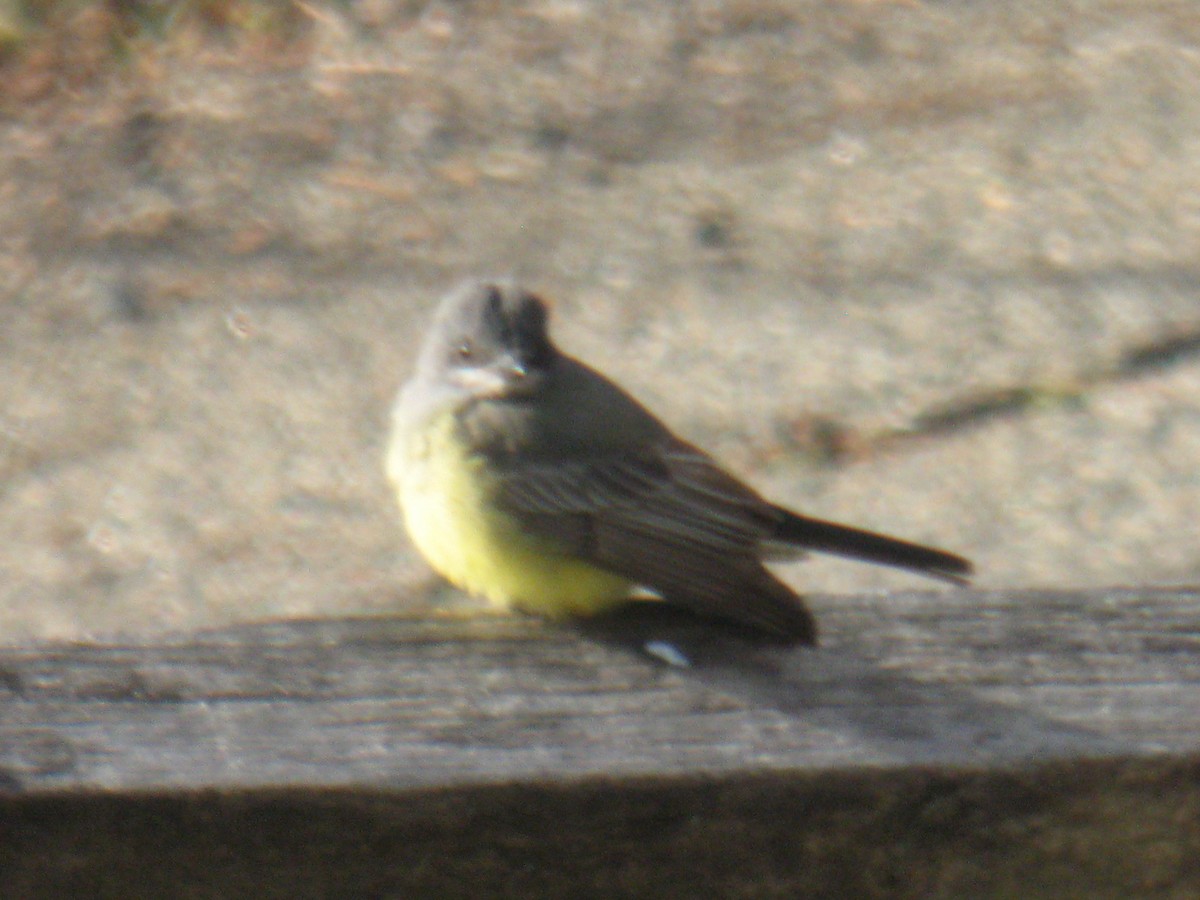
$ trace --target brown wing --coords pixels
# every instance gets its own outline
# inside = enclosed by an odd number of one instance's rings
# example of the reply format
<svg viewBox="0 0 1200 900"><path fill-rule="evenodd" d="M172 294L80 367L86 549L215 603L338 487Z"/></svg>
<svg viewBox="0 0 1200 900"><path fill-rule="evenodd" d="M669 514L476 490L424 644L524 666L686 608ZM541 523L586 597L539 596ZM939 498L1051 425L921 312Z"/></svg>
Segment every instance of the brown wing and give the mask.
<svg viewBox="0 0 1200 900"><path fill-rule="evenodd" d="M503 467L500 503L529 530L560 543L564 552L581 557L658 592L666 599L705 614L729 619L792 639L812 643L816 625L798 595L762 567L762 547L778 526L778 511L748 488L721 470L705 453L679 441L661 447L550 464L536 463Z"/></svg>

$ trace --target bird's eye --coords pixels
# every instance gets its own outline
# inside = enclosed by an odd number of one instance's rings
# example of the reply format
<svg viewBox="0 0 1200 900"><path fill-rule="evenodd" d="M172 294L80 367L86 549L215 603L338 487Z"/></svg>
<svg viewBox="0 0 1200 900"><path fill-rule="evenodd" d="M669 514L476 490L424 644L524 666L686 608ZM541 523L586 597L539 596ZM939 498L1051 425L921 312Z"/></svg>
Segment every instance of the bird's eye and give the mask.
<svg viewBox="0 0 1200 900"><path fill-rule="evenodd" d="M468 340L464 340L459 343L456 349L457 356L463 360L471 359L475 353L473 344Z"/></svg>

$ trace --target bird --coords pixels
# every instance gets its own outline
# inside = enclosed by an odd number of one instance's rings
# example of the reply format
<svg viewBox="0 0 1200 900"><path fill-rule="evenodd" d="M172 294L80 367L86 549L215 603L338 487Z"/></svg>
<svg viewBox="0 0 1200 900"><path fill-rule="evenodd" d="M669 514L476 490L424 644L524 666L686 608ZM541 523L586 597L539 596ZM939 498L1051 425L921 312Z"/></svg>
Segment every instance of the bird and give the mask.
<svg viewBox="0 0 1200 900"><path fill-rule="evenodd" d="M765 499L699 448L680 437L612 379L560 350L550 338L548 306L540 297L512 281L473 279L455 287L442 299L420 347L412 377L401 387L394 404L385 465L411 539L428 563L449 582L498 606L558 619L606 612L639 596L662 601L787 644L812 645L818 640L815 618L800 595L769 570L766 563L794 560L814 551L897 568L958 585L967 584L973 564L956 554L865 530L805 516Z"/></svg>

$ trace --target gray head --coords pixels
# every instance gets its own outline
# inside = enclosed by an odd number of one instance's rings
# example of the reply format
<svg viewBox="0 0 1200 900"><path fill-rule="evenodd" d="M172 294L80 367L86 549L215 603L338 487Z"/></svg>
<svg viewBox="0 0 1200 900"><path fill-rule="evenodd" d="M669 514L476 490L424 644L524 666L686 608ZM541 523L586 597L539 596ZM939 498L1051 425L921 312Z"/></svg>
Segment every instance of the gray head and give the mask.
<svg viewBox="0 0 1200 900"><path fill-rule="evenodd" d="M414 375L399 396L395 414L405 419L419 419L447 405L456 406L478 398L521 400L539 389L559 356L547 333L547 307L541 299L510 282L473 280L460 285L443 298L421 346Z"/></svg>

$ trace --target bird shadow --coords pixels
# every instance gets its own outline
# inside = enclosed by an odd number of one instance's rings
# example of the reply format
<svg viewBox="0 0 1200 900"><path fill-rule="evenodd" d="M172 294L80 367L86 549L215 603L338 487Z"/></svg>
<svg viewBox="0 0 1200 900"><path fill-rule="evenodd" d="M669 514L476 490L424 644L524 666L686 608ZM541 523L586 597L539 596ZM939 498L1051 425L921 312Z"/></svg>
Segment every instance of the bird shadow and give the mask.
<svg viewBox="0 0 1200 900"><path fill-rule="evenodd" d="M955 682L921 676L921 672L888 666L849 638L832 647L790 646L728 623L704 618L664 603L632 603L606 614L578 622L575 626L585 639L650 658L709 689L731 696L749 708L771 711L814 726L833 729L858 748L861 761L910 761L920 763L984 764L1127 754L1139 750L1138 740L1098 731L1038 710L1037 683L1008 684L1003 701L985 695L998 681L981 668Z"/></svg>

